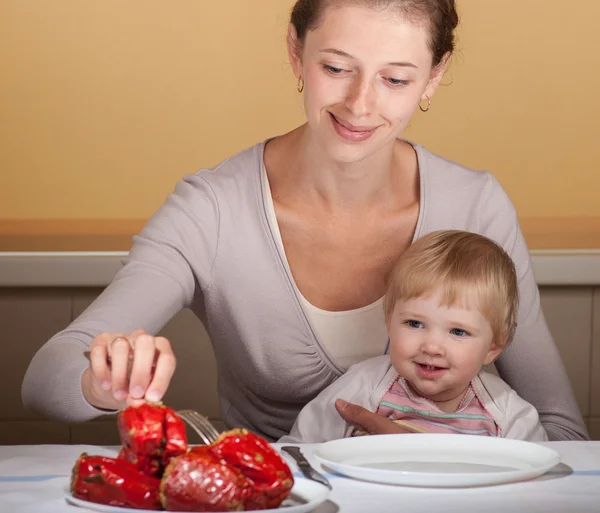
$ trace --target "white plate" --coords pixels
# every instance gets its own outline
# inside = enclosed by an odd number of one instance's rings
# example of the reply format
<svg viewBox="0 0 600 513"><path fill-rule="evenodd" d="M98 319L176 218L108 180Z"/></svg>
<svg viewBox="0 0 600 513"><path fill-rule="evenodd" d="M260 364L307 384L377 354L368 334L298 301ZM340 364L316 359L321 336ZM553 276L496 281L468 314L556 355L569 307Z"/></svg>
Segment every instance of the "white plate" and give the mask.
<svg viewBox="0 0 600 513"><path fill-rule="evenodd" d="M313 510L328 498L330 491L328 488L318 483L302 478L296 478L290 495L278 509L260 510L264 513L305 513ZM151 510L146 510L126 508L94 503L79 499L72 496L67 484L64 490L65 498L68 503L91 510L107 513L124 513L147 512Z"/></svg>
<svg viewBox="0 0 600 513"><path fill-rule="evenodd" d="M479 436L443 434L399 434L395 435L374 435L341 439L325 443L317 447L315 455L323 465L340 474L357 479L389 484L431 487L460 487L490 485L527 480L542 475L560 462L560 454L545 446L523 441Z"/></svg>

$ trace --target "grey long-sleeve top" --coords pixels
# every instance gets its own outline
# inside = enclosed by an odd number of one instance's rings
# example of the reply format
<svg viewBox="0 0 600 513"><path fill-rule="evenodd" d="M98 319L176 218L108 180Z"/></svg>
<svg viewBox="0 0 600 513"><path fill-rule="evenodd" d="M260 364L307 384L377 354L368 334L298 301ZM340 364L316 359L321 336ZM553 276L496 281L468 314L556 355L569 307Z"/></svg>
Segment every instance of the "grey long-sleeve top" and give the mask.
<svg viewBox="0 0 600 513"><path fill-rule="evenodd" d="M287 262L276 243L266 212L261 173L264 148L263 142L232 157L215 167L184 178L135 239L126 263L96 301L67 328L50 339L35 355L24 378L22 393L26 407L46 417L71 422L84 421L105 413L87 404L81 390L81 376L88 363L82 354L97 333L105 332L130 332L139 327L155 334L178 311L189 306L204 323L214 348L218 371L218 387L222 417L227 425L246 427L274 441L289 432L301 408L343 373L325 354L298 297ZM518 274L521 299L517 331L513 342L497 362L498 373L519 395L536 407L550 439L584 439L588 436L564 368L541 311L529 253L518 224L514 207L496 179L490 173L470 170L435 155L416 145L420 175L420 210L415 238L439 229L460 229L480 233L500 243L513 258Z"/></svg>

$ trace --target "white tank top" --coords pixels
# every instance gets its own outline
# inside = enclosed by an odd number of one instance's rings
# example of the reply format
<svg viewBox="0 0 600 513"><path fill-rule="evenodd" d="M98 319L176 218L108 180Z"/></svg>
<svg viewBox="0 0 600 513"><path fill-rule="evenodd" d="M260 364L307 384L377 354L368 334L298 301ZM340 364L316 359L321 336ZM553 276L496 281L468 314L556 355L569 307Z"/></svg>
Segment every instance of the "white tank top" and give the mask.
<svg viewBox="0 0 600 513"><path fill-rule="evenodd" d="M312 305L301 293L294 282L296 290L309 320L322 347L332 361L339 367L344 370L354 364L369 358L383 354L387 346L388 338L383 307L383 297L373 303L361 308L345 311L326 311ZM274 232L275 239L285 257L285 252L275 213L271 192L265 167L262 166L263 181L267 215Z"/></svg>

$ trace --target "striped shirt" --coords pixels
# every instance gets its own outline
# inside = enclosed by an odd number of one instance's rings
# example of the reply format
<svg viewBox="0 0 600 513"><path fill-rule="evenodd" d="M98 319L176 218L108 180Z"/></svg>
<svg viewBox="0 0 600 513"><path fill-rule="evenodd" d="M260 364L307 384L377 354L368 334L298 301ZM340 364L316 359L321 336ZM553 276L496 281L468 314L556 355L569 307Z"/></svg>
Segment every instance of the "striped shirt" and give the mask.
<svg viewBox="0 0 600 513"><path fill-rule="evenodd" d="M391 384L384 395L377 409L377 413L414 432L467 434L485 436L498 436L499 428L491 414L487 411L475 388L472 383L465 393L455 412L450 413L441 411L435 403L416 394L402 377L397 377ZM364 433L355 431L353 437Z"/></svg>

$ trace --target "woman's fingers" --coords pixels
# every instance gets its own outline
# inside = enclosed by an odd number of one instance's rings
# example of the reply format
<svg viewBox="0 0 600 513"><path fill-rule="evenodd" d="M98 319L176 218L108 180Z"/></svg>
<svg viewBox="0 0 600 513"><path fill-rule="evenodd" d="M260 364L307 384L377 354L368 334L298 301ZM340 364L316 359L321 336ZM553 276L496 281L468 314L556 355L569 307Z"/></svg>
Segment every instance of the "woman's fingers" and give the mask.
<svg viewBox="0 0 600 513"><path fill-rule="evenodd" d="M119 401L124 401L128 395L130 364L130 355L132 351L131 345L128 339L124 337L116 337L108 346L108 351L110 360L112 383L112 389L114 398Z"/></svg>
<svg viewBox="0 0 600 513"><path fill-rule="evenodd" d="M171 347L170 343L165 337L155 337L154 342L158 356L155 365L154 374L146 393L145 398L152 402L160 401L166 392L176 368L176 359Z"/></svg>
<svg viewBox="0 0 600 513"><path fill-rule="evenodd" d="M156 351L155 342L155 338L144 333L137 336L131 336L133 352L133 364L129 384L129 395L134 399L140 399L144 398L152 377Z"/></svg>
<svg viewBox="0 0 600 513"><path fill-rule="evenodd" d="M110 390L112 386L111 374L109 365L108 364L108 341L107 334L103 334L96 338L90 347L90 366L95 380L101 384L101 388L106 391Z"/></svg>
<svg viewBox="0 0 600 513"><path fill-rule="evenodd" d="M145 399L135 399L130 396L132 395L129 395L126 400L125 402L126 406L138 406L145 403L146 402Z"/></svg>
<svg viewBox="0 0 600 513"><path fill-rule="evenodd" d="M140 328L141 329L137 329L131 332L129 336L130 341L134 341L133 340L141 335L146 335L147 333L145 330Z"/></svg>
<svg viewBox="0 0 600 513"><path fill-rule="evenodd" d="M136 400L146 399L155 402L160 401L164 395L169 385L175 369L176 361L169 341L163 337L153 337L144 333L133 340L134 355L129 390L130 402L134 405Z"/></svg>
<svg viewBox="0 0 600 513"><path fill-rule="evenodd" d="M358 405L347 402L341 399L337 399L335 403L336 410L345 421L352 425L363 429L372 434L387 434L406 433L407 430L396 424L391 420L368 410Z"/></svg>
<svg viewBox="0 0 600 513"><path fill-rule="evenodd" d="M169 341L163 337L153 337L141 329L133 331L130 335L105 333L96 336L90 347L90 365L94 381L101 384L102 389L106 391L112 391L112 396L119 402L125 401L127 405L135 405L147 400L156 402L161 400L169 385L175 369L176 361Z"/></svg>

